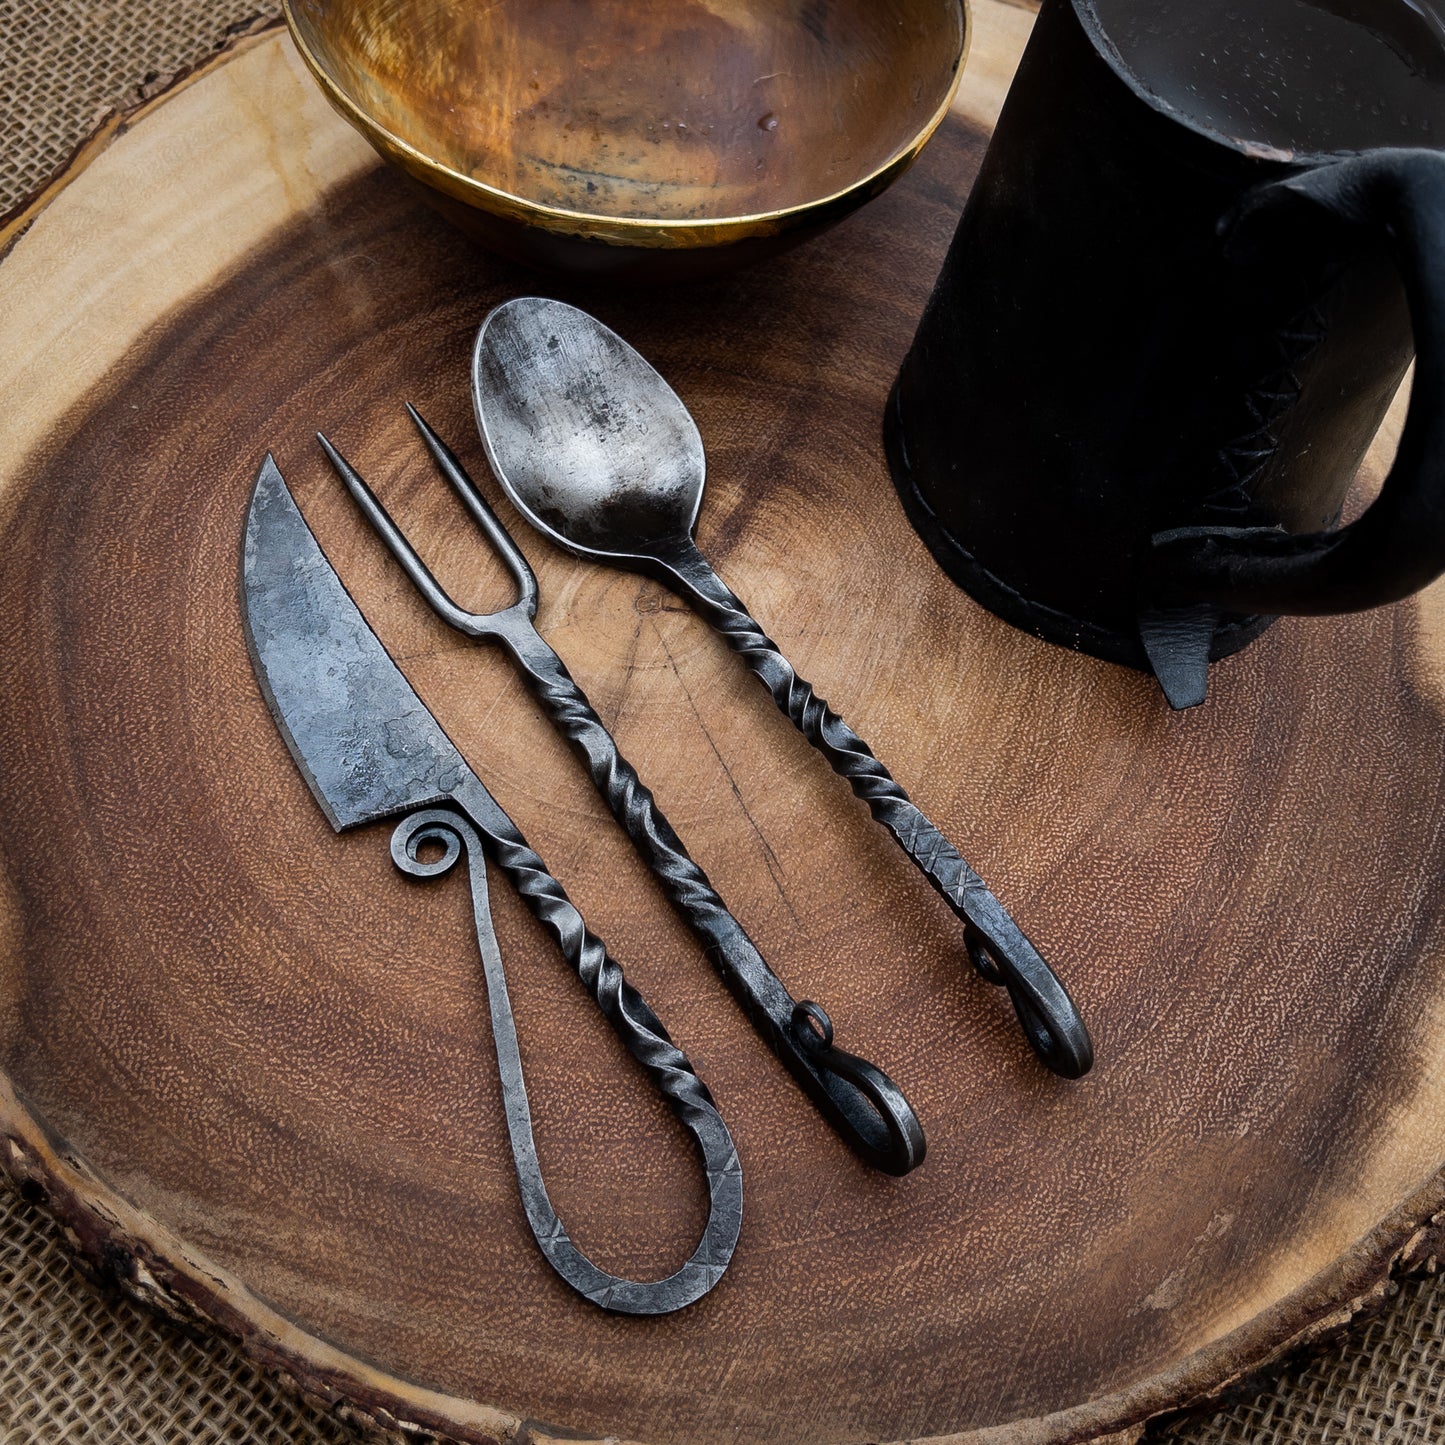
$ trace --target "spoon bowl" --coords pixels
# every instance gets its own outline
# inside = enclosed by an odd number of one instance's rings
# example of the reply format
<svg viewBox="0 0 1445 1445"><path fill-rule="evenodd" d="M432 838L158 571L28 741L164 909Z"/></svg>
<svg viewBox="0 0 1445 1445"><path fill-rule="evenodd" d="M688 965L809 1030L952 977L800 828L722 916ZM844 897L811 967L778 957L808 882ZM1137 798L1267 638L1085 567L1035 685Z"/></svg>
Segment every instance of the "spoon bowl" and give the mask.
<svg viewBox="0 0 1445 1445"><path fill-rule="evenodd" d="M494 308L481 325L473 353L473 393L480 433L490 464L513 502L534 526L577 555L632 566L691 537L701 503L706 473L703 443L693 418L666 380L632 347L585 311L545 297L520 297Z"/></svg>

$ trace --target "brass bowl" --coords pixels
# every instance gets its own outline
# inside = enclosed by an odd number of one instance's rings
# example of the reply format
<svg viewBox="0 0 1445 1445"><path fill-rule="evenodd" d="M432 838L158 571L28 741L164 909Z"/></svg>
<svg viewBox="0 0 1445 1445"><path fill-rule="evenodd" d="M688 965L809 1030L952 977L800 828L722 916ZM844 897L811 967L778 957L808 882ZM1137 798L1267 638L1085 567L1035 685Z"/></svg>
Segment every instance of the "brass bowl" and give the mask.
<svg viewBox="0 0 1445 1445"><path fill-rule="evenodd" d="M486 245L517 261L617 280L657 281L711 274L782 248L830 224L881 192L908 166L946 113L961 75L969 26L965 0L384 0L284 0L287 20L299 50L333 105L391 162L424 187L429 199Z"/></svg>

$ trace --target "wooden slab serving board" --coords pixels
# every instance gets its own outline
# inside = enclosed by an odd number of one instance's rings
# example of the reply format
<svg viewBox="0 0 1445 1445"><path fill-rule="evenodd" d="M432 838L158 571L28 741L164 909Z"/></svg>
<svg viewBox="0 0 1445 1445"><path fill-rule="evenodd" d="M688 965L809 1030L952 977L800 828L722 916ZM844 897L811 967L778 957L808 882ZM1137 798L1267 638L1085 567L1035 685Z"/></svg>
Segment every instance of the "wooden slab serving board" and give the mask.
<svg viewBox="0 0 1445 1445"><path fill-rule="evenodd" d="M162 1307L211 1324L352 1417L466 1441L607 1436L659 1445L952 1439L990 1445L1093 1440L1210 1396L1384 1295L1392 1271L1430 1262L1442 1192L1445 594L1357 617L1285 623L1215 673L1207 707L1173 716L1145 678L1032 641L977 608L936 570L892 497L879 438L882 403L940 260L1028 15L982 0L963 107L900 185L832 233L778 262L706 288L655 294L589 292L504 268L435 220L323 105L282 35L263 35L116 132L13 235L0 270L0 613L6 621L0 787L0 1114L6 1169L55 1212L98 1266ZM711 457L701 542L788 654L870 741L1055 961L1093 1024L1099 1064L1080 1084L1050 1077L1026 1053L1003 996L970 976L954 919L702 622L650 582L568 560L510 519L542 578L541 623L740 918L796 993L825 1003L843 1044L883 1063L911 1096L929 1135L927 1164L904 1181L877 1176L851 1158L754 1035L505 663L437 625L350 510L311 439L322 425L374 481L457 592L500 600L504 579L425 462L401 406L415 400L491 488L469 413L466 356L489 306L538 288L591 308L652 358L695 413ZM682 1315L648 1322L602 1315L554 1278L527 1236L507 1149L463 882L416 888L391 868L385 827L335 838L289 760L246 661L238 601L238 544L251 479L270 447L364 613L698 1065L732 1125L747 1176L744 1236L724 1283ZM494 898L552 1196L576 1239L612 1270L657 1275L685 1257L703 1202L690 1149L528 915L501 885Z"/></svg>

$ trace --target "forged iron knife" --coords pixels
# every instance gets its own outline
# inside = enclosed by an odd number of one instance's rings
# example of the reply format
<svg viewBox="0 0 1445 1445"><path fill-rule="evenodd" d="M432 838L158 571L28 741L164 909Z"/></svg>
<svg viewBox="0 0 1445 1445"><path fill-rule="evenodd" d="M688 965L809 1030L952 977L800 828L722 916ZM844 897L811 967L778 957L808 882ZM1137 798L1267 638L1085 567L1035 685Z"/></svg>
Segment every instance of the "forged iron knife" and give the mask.
<svg viewBox="0 0 1445 1445"><path fill-rule="evenodd" d="M567 1283L601 1308L627 1314L662 1314L694 1302L718 1282L732 1257L742 1222L742 1174L733 1141L705 1085L556 882L411 688L360 613L311 532L269 454L255 484L245 530L243 560L243 611L248 649L266 700L296 763L329 821L339 831L398 816L390 847L396 866L418 879L446 874L465 851L511 1146L527 1220L542 1254ZM692 1256L672 1276L651 1283L628 1280L602 1271L573 1245L549 1200L538 1161L512 1011L488 900L485 857L498 865L549 931L597 1004L696 1143L707 1176L708 1220ZM442 856L424 862L417 853L423 843L441 844Z"/></svg>

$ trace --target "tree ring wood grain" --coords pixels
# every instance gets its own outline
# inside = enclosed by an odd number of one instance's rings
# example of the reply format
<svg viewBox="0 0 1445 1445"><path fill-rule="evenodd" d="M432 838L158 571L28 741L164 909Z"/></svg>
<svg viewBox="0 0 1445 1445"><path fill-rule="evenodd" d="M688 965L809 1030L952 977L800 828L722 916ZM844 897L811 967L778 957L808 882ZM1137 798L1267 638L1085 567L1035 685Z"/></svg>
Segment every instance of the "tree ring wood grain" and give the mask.
<svg viewBox="0 0 1445 1445"><path fill-rule="evenodd" d="M380 1428L472 1441L582 1435L667 1442L923 1440L1025 1445L1095 1440L1218 1393L1384 1296L1394 1271L1432 1263L1445 1193L1441 1178L1445 593L1356 617L1287 623L1217 671L1208 708L1172 717L1144 678L1034 642L973 607L932 565L892 499L878 435L881 408L981 152L984 132L956 119L893 192L793 258L701 289L622 297L544 282L485 258L421 208L327 110L280 37L257 39L127 128L39 212L0 263L0 602L10 627L0 739L0 1127L4 1168L51 1208L89 1259L156 1305L223 1330L313 1396ZM1036 1068L997 993L971 978L948 913L706 629L651 583L570 561L516 527L543 585L542 624L710 874L791 986L829 1009L840 1040L894 1072L929 1128L929 1163L905 1181L877 1178L850 1158L760 1046L502 660L461 645L419 606L332 483L309 435L323 424L403 515L450 589L480 598L502 586L417 450L400 403L414 399L487 482L468 414L466 349L491 303L539 287L594 310L653 359L694 411L710 451L703 543L801 670L852 719L1067 975L1099 1043L1096 1073L1070 1086ZM668 1321L611 1320L572 1297L535 1256L516 1201L461 890L413 890L391 870L385 828L334 839L296 774L250 677L236 600L235 561L247 487L267 446L383 640L695 1058L729 1119L750 1175L747 1220L733 1272L704 1302ZM587 1249L618 1271L664 1272L688 1245L701 1207L684 1141L627 1068L524 910L499 887L496 902L550 1185ZM972 65L1004 70L1020 12L985 0Z"/></svg>

